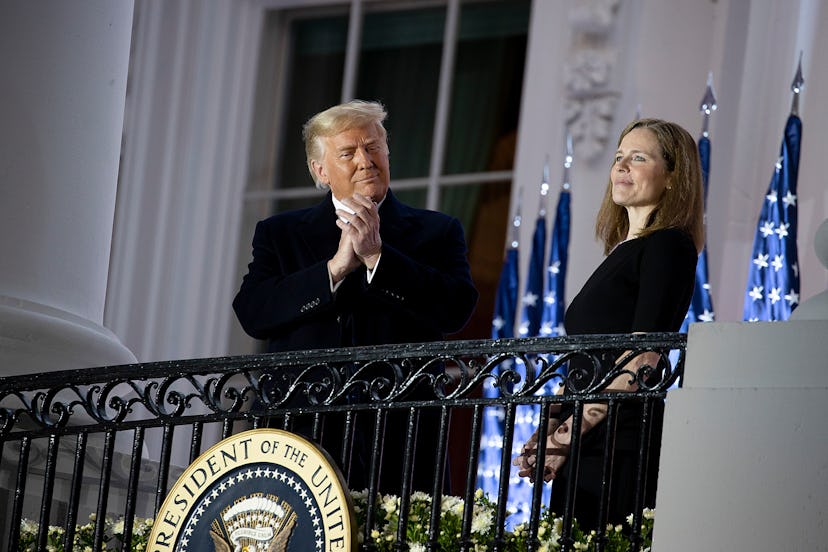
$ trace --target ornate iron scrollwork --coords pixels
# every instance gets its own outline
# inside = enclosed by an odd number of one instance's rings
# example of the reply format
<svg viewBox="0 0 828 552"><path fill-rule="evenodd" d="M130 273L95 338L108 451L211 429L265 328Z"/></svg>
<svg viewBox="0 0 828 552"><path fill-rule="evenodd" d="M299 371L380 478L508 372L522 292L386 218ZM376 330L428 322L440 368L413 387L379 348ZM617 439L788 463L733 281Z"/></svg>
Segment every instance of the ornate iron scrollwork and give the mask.
<svg viewBox="0 0 828 552"><path fill-rule="evenodd" d="M425 396L461 403L489 384L499 391L498 401L519 402L539 393L550 382L558 383L571 395L594 395L603 391L617 377L627 375L641 393L663 392L675 383L682 372L686 337L680 334L640 334L625 336L595 336L442 342L297 352L246 357L155 363L42 374L36 378L14 377L0 379L0 438L17 431L44 432L60 428L90 425L110 426L147 419L174 420L205 412L220 418L240 418L252 415L269 415L294 408L340 408L353 403L389 403L409 400L416 389L418 400ZM659 361L633 371L629 362L643 352L655 352ZM670 351L679 352L671 362Z"/></svg>

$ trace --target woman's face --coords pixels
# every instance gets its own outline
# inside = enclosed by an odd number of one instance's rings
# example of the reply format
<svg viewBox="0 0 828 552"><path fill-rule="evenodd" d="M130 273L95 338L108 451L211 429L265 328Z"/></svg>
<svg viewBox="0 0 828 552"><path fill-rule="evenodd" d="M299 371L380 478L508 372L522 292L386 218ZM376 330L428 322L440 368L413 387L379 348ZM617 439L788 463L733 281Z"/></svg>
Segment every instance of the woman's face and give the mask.
<svg viewBox="0 0 828 552"><path fill-rule="evenodd" d="M632 209L650 211L657 205L667 185L667 169L661 148L653 132L645 128L636 128L624 136L616 153L610 176L612 187L612 199L617 205Z"/></svg>

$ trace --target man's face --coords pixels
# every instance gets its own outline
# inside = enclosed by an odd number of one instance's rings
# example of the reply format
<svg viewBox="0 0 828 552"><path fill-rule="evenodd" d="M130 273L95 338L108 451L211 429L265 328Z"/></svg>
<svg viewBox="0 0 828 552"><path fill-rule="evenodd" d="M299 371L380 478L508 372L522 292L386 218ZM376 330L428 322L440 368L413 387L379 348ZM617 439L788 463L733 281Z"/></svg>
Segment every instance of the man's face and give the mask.
<svg viewBox="0 0 828 552"><path fill-rule="evenodd" d="M374 124L364 127L351 128L333 136L321 138L324 142L324 152L321 163L314 161L313 166L318 180L329 185L334 196L339 200L352 197L353 193L358 193L378 203L384 198L389 187L390 177L387 146Z"/></svg>

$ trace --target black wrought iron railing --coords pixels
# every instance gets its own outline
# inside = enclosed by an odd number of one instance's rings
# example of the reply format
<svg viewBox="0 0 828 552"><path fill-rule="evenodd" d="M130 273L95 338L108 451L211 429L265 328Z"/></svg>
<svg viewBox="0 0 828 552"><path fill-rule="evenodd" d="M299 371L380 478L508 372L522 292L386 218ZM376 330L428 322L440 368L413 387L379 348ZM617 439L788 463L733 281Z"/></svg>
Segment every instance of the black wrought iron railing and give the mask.
<svg viewBox="0 0 828 552"><path fill-rule="evenodd" d="M38 522L36 550L46 550L48 525L63 527L63 549L70 550L78 523L94 513L94 550L103 547L105 516L123 516L123 542L130 543L135 516L154 517L182 469L215 443L241 430L269 426L300 432L329 449L355 489L369 488L362 549L375 549L369 534L378 514L376 490L400 495L399 537L405 536L407 504L414 489L433 495L428 550L438 550L440 496L452 492L466 499L459 548L471 551L472 502L477 488L481 430L487 409L503 409L504 431L491 550L505 550L508 484L514 450L513 433L517 405L540 404L539 455L543 457L550 404L572 407L573 441L567 468L570 482L577 474L584 404L608 404L608 426L596 541L599 551L606 541L607 503L613 487L612 466L615 414L624 403L644 404L639 425L642 435L652 432L652 406L661 402L683 374L685 334L637 334L629 335L441 342L136 364L0 378L0 548L16 551L23 518ZM633 527L640 527L649 452L642 447L637 454ZM577 493L573 484L567 489L560 540L563 551L573 546L572 521ZM543 480L539 477L534 485L527 549L537 547ZM634 373L626 365L633 357L648 350L658 354L659 361ZM606 392L607 383L624 374L637 382L637 392ZM551 381L559 381L567 391L561 395L536 394ZM402 452L399 464L380 461L391 456L390 447ZM482 387L490 385L499 391L497 398L485 396ZM428 456L416 452L427 438ZM515 360L525 365L525 378L515 367ZM632 550L638 550L642 543L631 535ZM443 469L448 457L453 473ZM406 550L404 537L396 549Z"/></svg>

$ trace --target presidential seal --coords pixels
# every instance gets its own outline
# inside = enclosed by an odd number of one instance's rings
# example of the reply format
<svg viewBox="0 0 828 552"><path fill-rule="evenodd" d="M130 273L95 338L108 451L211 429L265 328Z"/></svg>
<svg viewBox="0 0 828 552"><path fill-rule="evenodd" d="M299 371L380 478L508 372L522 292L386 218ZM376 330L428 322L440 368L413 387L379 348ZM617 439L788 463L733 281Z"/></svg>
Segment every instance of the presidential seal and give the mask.
<svg viewBox="0 0 828 552"><path fill-rule="evenodd" d="M258 429L241 433L223 441L208 450L189 466L173 486L155 520L149 539L148 551L183 552L315 552L357 550L356 526L352 502L343 478L337 467L324 451L302 437L278 429Z"/></svg>

